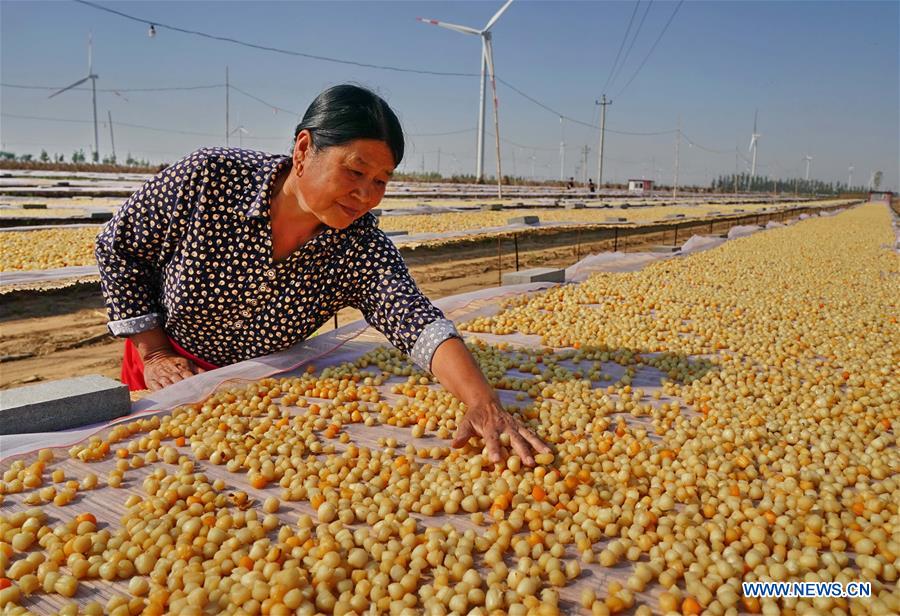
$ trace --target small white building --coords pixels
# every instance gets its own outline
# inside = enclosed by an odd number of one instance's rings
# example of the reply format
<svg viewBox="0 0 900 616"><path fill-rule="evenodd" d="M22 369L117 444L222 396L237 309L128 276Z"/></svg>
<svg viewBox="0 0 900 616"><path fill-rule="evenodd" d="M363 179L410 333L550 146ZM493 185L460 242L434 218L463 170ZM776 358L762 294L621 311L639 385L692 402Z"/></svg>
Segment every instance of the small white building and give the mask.
<svg viewBox="0 0 900 616"><path fill-rule="evenodd" d="M630 179L628 182L628 191L637 194L649 194L652 190L653 181L644 179Z"/></svg>

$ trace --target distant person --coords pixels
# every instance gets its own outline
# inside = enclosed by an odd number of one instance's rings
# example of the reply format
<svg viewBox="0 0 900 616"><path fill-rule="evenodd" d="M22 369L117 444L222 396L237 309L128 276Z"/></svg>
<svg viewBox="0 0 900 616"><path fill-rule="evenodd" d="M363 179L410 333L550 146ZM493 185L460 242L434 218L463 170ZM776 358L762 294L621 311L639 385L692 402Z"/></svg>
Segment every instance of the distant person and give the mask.
<svg viewBox="0 0 900 616"><path fill-rule="evenodd" d="M595 189L596 187L592 179L589 178L589 184L588 182L589 191L591 194L595 193Z"/></svg>
<svg viewBox="0 0 900 616"><path fill-rule="evenodd" d="M574 188L575 184L574 177L570 177L567 182L566 187L567 190L570 190Z"/></svg>
<svg viewBox="0 0 900 616"><path fill-rule="evenodd" d="M508 434L512 449L528 464L533 465L533 453L550 451L542 441L505 410L453 325L418 289L397 249L380 229L370 211L382 201L387 184L405 152L401 123L385 101L367 89L341 84L317 95L296 128L291 156L231 148L205 148L194 152L150 179L125 202L97 237L96 252L112 335L126 338L121 379L133 390L159 389L203 371L284 350L306 339L341 309L350 306L362 311L367 321L469 407L452 443L460 447L473 435L483 436L491 460L500 461L500 434Z"/></svg>

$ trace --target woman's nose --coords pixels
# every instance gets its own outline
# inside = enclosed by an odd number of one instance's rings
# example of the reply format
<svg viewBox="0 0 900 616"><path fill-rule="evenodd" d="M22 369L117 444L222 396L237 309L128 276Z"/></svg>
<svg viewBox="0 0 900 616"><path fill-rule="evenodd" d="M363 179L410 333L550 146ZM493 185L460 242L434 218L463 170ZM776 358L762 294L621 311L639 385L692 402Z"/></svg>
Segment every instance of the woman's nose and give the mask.
<svg viewBox="0 0 900 616"><path fill-rule="evenodd" d="M358 183L353 192L355 198L359 200L363 204L367 205L372 196L373 192L369 186L368 182L364 180L364 181Z"/></svg>

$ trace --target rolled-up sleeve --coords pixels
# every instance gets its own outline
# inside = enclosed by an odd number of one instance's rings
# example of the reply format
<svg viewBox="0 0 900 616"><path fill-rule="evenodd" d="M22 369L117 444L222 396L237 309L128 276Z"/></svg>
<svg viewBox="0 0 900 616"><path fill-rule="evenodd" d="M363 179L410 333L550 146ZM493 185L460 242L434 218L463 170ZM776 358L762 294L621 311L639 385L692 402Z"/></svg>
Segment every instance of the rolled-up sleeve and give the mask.
<svg viewBox="0 0 900 616"><path fill-rule="evenodd" d="M177 244L200 192L203 170L204 153L201 149L164 170L149 180L126 201L103 228L96 239L95 254L101 277L101 287L106 303L109 321L108 329L115 336L127 336L152 329L162 324L164 313L160 295L162 270Z"/></svg>
<svg viewBox="0 0 900 616"><path fill-rule="evenodd" d="M460 336L453 323L421 293L411 276L397 249L384 233L376 228L365 235L367 245L359 259L359 276L352 292L351 305L362 311L367 322L379 331L399 350L409 355L412 361L423 370L430 373L433 356L437 348L448 339Z"/></svg>

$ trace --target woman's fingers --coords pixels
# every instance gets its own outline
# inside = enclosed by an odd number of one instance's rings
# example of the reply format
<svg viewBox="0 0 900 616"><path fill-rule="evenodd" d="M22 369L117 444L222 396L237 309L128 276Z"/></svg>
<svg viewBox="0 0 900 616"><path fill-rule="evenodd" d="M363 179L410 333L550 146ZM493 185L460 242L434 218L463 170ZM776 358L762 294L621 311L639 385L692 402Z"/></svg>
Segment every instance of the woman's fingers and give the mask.
<svg viewBox="0 0 900 616"><path fill-rule="evenodd" d="M452 447L456 448L460 448L464 446L471 436L476 435L476 432L470 419L466 416L458 427L454 438L451 444Z"/></svg>
<svg viewBox="0 0 900 616"><path fill-rule="evenodd" d="M519 425L517 431L520 436L529 443L532 448L538 453L546 453L551 451L550 449L535 433L525 426Z"/></svg>
<svg viewBox="0 0 900 616"><path fill-rule="evenodd" d="M534 460L532 454L530 443L517 432L514 427L509 427L504 431L509 435L511 445L513 449L525 465L530 467L534 465Z"/></svg>

